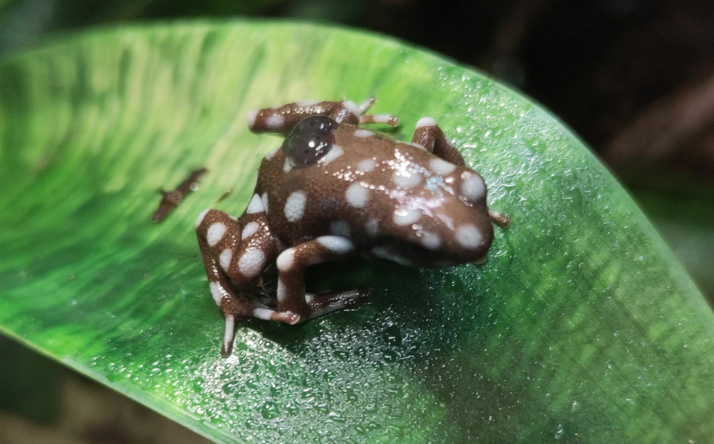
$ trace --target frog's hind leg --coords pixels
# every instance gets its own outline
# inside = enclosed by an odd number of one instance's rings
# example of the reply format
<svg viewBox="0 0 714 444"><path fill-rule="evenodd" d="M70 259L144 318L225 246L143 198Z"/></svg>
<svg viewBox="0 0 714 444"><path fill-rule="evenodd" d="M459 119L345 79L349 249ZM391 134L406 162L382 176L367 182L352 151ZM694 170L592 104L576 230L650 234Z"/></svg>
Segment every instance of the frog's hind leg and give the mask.
<svg viewBox="0 0 714 444"><path fill-rule="evenodd" d="M508 228L511 223L510 217L502 213L489 209L488 212L490 220L495 224L502 228Z"/></svg>
<svg viewBox="0 0 714 444"><path fill-rule="evenodd" d="M367 115L365 114L371 106L375 103L376 99L374 97L370 97L363 102L358 108L359 124L384 124L393 127L399 126L399 118L396 116L384 114L372 115Z"/></svg>
<svg viewBox="0 0 714 444"><path fill-rule="evenodd" d="M312 101L308 100L271 108L266 108L250 112L248 116L248 123L250 130L257 133L266 132L289 134L299 122L308 117L317 116L327 116L340 123L356 125L368 123L377 123L397 126L399 121L397 117L389 115L363 115L374 102L374 98L369 98L359 106L351 101Z"/></svg>
<svg viewBox="0 0 714 444"><path fill-rule="evenodd" d="M308 117L317 116L327 116L340 123L346 123L358 126L361 115L361 108L351 101L315 101L307 100L270 108L266 108L250 112L248 116L248 125L251 131L258 133L267 132L286 134L290 133L299 122Z"/></svg>
<svg viewBox="0 0 714 444"><path fill-rule="evenodd" d="M413 135L412 142L423 147L428 151L441 158L457 166L466 166L464 159L460 153L448 140L434 119L430 117L423 117L418 121Z"/></svg>
<svg viewBox="0 0 714 444"><path fill-rule="evenodd" d="M397 116L384 114L368 115L365 114L375 101L375 97L370 97L361 104L359 108L359 124L384 124L393 127L399 126L399 119Z"/></svg>
<svg viewBox="0 0 714 444"><path fill-rule="evenodd" d="M233 327L238 319L248 317L261 317L266 313L260 312L256 314L253 302L252 281L261 274L266 265L274 260L277 255L277 246L265 224L265 214L260 199L256 194L243 217L239 221L224 212L216 210L205 210L199 217L196 224L196 232L212 295L224 315L226 322L226 330L223 347L223 355L229 354L232 347L233 337ZM294 319L277 313L270 319L287 322ZM242 242L248 238L250 242Z"/></svg>

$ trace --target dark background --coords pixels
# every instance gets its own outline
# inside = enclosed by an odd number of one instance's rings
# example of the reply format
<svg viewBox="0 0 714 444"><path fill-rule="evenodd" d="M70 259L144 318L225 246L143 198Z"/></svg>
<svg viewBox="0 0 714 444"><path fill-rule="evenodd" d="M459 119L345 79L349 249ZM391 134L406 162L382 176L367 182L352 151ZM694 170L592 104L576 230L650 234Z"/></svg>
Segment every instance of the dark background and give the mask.
<svg viewBox="0 0 714 444"><path fill-rule="evenodd" d="M710 0L525 0L515 1L355 0L103 0L0 0L0 55L19 51L60 35L93 27L143 21L244 17L297 19L348 26L380 32L443 54L488 73L541 102L582 137L625 184L708 297L714 302L714 105L714 2ZM0 442L198 442L201 438L110 391L85 380L6 339L0 338Z"/></svg>
<svg viewBox="0 0 714 444"><path fill-rule="evenodd" d="M382 0L203 0L0 0L0 54L15 51L62 32L126 22L218 17L222 18L239 17L286 18L338 24L381 32L430 49L487 72L540 101L562 119L629 182L669 189L665 175L675 173L688 179L685 189L695 184L711 188L714 181L714 23L714 2L703 0L605 0L583 1L552 0L488 1Z"/></svg>

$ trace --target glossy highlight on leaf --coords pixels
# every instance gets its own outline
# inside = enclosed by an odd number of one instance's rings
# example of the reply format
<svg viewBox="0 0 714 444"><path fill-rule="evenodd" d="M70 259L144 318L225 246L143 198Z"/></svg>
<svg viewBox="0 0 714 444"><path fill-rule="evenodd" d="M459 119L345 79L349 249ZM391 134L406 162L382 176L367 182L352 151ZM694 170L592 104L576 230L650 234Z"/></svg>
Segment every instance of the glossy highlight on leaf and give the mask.
<svg viewBox="0 0 714 444"><path fill-rule="evenodd" d="M273 442L538 442L560 439L564 442L703 442L714 433L712 401L714 397L714 316L705 301L629 197L577 138L537 105L472 70L380 36L304 24L233 22L160 25L99 30L0 60L0 331L215 440ZM195 217L208 206L240 215L250 198L260 158L282 142L274 136L250 134L245 123L249 110L305 99L377 98L373 112L399 115L403 139L408 139L417 120L427 114L435 119L489 186L489 206L514 218L509 230L498 230L486 265L423 271L376 260L323 267L310 272L311 286L373 287L373 301L357 310L333 314L297 327L253 321L238 326L233 356L220 358L223 321L209 293L193 230ZM200 166L208 170L198 190L158 226L151 221L159 189L175 185ZM229 188L235 192L216 203Z"/></svg>

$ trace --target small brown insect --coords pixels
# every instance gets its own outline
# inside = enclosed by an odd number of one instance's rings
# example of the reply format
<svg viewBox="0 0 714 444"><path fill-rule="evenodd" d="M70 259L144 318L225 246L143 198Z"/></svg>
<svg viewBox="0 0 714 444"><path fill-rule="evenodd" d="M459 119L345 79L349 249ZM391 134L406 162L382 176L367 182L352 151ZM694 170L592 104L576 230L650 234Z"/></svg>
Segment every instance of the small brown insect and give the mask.
<svg viewBox="0 0 714 444"><path fill-rule="evenodd" d="M184 197L192 191L196 191L198 188L198 184L207 171L204 167L191 172L188 178L181 183L177 188L172 191L159 190L163 197L152 217L152 221L158 223L162 221L180 204Z"/></svg>

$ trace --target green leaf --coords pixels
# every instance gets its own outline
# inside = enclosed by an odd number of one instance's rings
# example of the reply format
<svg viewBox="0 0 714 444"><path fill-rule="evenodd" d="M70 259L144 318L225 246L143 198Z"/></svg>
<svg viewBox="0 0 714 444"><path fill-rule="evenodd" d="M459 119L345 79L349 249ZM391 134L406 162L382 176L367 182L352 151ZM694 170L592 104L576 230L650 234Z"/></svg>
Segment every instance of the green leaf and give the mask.
<svg viewBox="0 0 714 444"><path fill-rule="evenodd" d="M630 198L576 137L537 105L476 72L386 38L352 31L288 23L233 22L148 26L96 31L0 61L0 321L1 331L215 440L275 442L313 441L334 442L531 442L560 439L566 442L704 442L713 434L714 358L714 317L710 308ZM361 100L374 94L378 99L374 112L399 114L406 139L420 116L432 115L488 183L490 206L513 216L511 229L498 230L488 264L440 270L418 270L375 260L336 268L349 285L372 286L374 301L354 311L334 314L296 327L253 321L237 327L235 353L227 360L219 356L223 322L209 292L193 231L196 214L209 205L240 215L250 197L261 157L281 142L275 136L250 134L244 120L251 109L311 98ZM150 222L161 188L171 188L201 165L209 170L200 187L160 226ZM325 273L311 273L313 286L326 285ZM215 202L230 187L235 192L220 203Z"/></svg>
<svg viewBox="0 0 714 444"><path fill-rule="evenodd" d="M689 193L678 190L665 191L653 189L640 189L635 191L635 197L656 227L670 246L677 257L688 271L706 297L710 304L714 304L714 275L710 272L714 266L714 208L711 204L714 199L714 193L700 191L690 188Z"/></svg>

